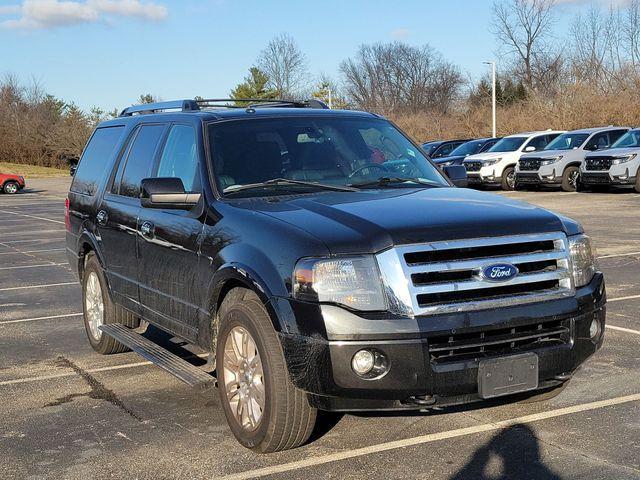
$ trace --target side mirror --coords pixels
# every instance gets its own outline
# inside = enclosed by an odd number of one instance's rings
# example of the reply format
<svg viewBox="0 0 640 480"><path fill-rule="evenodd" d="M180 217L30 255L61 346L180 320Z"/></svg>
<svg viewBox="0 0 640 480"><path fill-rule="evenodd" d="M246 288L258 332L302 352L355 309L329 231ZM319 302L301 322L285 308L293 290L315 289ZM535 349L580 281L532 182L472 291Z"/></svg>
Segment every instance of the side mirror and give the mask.
<svg viewBox="0 0 640 480"><path fill-rule="evenodd" d="M179 209L188 210L197 204L201 197L200 193L186 193L181 178L161 177L159 178L146 178L141 181L141 205L146 208Z"/></svg>
<svg viewBox="0 0 640 480"><path fill-rule="evenodd" d="M468 185L467 172L466 168L462 165L450 165L448 166L444 166L443 169L444 172L451 181L456 187L466 188Z"/></svg>
<svg viewBox="0 0 640 480"><path fill-rule="evenodd" d="M527 152L531 152L536 151L536 147L531 145L526 147L525 147L524 151Z"/></svg>

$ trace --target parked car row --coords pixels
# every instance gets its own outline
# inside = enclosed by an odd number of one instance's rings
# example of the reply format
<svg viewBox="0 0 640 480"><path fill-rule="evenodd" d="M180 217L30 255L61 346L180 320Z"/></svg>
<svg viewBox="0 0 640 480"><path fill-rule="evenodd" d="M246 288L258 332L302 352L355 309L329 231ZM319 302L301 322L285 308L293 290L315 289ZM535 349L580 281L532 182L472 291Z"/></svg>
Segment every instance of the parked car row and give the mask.
<svg viewBox="0 0 640 480"><path fill-rule="evenodd" d="M609 126L569 131L557 131L551 130L519 133L501 138L484 138L472 140L463 143L459 140L429 142L423 145L436 164L443 166L460 164L465 165L470 186L498 186L505 190L510 190L544 186L559 186L565 191L587 190L601 188L605 186L633 186L640 193L640 129ZM458 145L447 155L442 154L449 144Z"/></svg>

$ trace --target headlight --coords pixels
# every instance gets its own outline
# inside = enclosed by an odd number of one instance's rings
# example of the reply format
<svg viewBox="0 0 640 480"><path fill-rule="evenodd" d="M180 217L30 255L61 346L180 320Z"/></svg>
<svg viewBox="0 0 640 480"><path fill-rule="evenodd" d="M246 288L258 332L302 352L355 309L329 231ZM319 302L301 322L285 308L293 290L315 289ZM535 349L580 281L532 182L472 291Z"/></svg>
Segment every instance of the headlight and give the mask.
<svg viewBox="0 0 640 480"><path fill-rule="evenodd" d="M375 311L387 310L386 298L383 292L380 273L374 256L360 256L358 257L324 258L309 258L300 260L294 269L293 284L293 296L301 300L339 304L356 310Z"/></svg>
<svg viewBox="0 0 640 480"><path fill-rule="evenodd" d="M448 162L443 162L439 163L439 165L440 167L449 166L453 164L453 161L446 161Z"/></svg>
<svg viewBox="0 0 640 480"><path fill-rule="evenodd" d="M614 158L612 162L612 165L616 165L628 162L634 159L637 155L638 154L630 154L632 155L628 155Z"/></svg>
<svg viewBox="0 0 640 480"><path fill-rule="evenodd" d="M581 287L588 284L594 276L597 268L595 250L591 245L590 238L585 235L577 235L569 238L569 245L573 272L572 270L575 287Z"/></svg>
<svg viewBox="0 0 640 480"><path fill-rule="evenodd" d="M482 162L483 166L488 166L493 165L497 163L503 159L501 158L497 158L495 159L483 160Z"/></svg>
<svg viewBox="0 0 640 480"><path fill-rule="evenodd" d="M544 158L541 162L541 165L550 165L558 162L564 157L560 155L560 156L553 157L545 159Z"/></svg>

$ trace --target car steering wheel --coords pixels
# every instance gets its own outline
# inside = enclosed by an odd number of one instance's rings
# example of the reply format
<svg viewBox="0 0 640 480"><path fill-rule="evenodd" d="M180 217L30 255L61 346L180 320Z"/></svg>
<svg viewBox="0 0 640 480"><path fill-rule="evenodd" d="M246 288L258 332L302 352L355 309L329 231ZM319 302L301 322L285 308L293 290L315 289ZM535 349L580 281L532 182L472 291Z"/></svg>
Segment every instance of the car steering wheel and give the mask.
<svg viewBox="0 0 640 480"><path fill-rule="evenodd" d="M372 163L368 163L364 165L363 165L352 172L348 175L348 178L352 178L362 171L365 170L374 168L380 170L384 172L388 172L388 170L384 167L378 164Z"/></svg>

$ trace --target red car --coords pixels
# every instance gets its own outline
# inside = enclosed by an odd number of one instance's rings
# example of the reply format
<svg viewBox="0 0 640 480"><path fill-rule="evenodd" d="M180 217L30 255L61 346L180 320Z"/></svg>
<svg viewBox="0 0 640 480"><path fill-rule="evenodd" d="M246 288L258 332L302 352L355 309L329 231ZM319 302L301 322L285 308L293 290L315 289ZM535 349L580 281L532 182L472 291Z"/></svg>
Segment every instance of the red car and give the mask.
<svg viewBox="0 0 640 480"><path fill-rule="evenodd" d="M0 173L0 191L9 194L14 194L21 190L25 187L25 182L24 177L16 175L10 174L4 174Z"/></svg>

